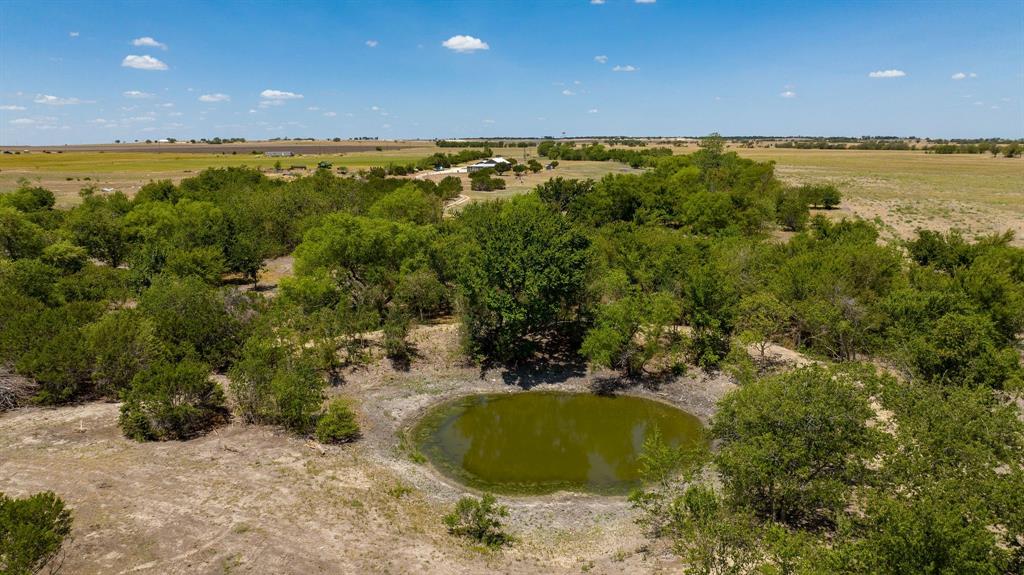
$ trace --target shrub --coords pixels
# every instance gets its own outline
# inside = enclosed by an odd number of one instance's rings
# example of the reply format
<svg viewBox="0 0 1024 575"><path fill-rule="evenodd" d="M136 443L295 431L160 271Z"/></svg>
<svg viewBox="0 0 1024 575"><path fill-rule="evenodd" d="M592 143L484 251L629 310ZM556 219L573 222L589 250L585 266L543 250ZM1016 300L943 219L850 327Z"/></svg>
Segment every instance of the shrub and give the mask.
<svg viewBox="0 0 1024 575"><path fill-rule="evenodd" d="M360 434L360 429L347 401L340 399L330 401L326 410L320 417L316 427L316 438L323 443L343 443L352 441L358 438Z"/></svg>
<svg viewBox="0 0 1024 575"><path fill-rule="evenodd" d="M162 340L179 356L197 357L216 366L224 365L234 352L240 327L228 311L223 295L207 286L203 281L195 277L180 278L159 276L142 295L139 306L143 314L153 322L158 337Z"/></svg>
<svg viewBox="0 0 1024 575"><path fill-rule="evenodd" d="M497 548L511 542L510 536L503 532L500 518L508 515L507 507L497 504L494 495L487 493L479 500L469 496L463 497L458 501L453 512L445 516L443 520L450 534L467 538L475 542L491 548Z"/></svg>
<svg viewBox="0 0 1024 575"><path fill-rule="evenodd" d="M292 431L304 435L313 430L316 422L316 415L322 402L324 381L309 365L299 365L294 367L278 370L270 382L270 393L272 400L274 421Z"/></svg>
<svg viewBox="0 0 1024 575"><path fill-rule="evenodd" d="M13 499L0 492L0 573L7 575L26 575L39 572L58 554L65 540L70 533L72 524L72 513L66 509L63 500L51 492L42 492L23 499Z"/></svg>
<svg viewBox="0 0 1024 575"><path fill-rule="evenodd" d="M84 331L87 346L92 358L92 377L98 393L115 399L120 392L128 388L136 374L165 356L166 352L162 343L156 336L153 324L136 310L116 310L105 315L98 321L87 327Z"/></svg>
<svg viewBox="0 0 1024 575"><path fill-rule="evenodd" d="M209 378L209 366L190 360L185 360L175 364L161 362L135 376L122 404L119 423L126 436L139 441L154 440L185 440L197 436L226 421L228 416L223 393L219 386Z"/></svg>
<svg viewBox="0 0 1024 575"><path fill-rule="evenodd" d="M79 272L86 264L88 260L88 255L85 249L66 241L60 241L46 247L43 251L41 258L44 263L58 269L64 274L73 274Z"/></svg>
<svg viewBox="0 0 1024 575"><path fill-rule="evenodd" d="M323 381L309 357L297 357L285 347L275 344L270 338L254 336L245 341L239 361L230 370L231 387L237 413L245 422L281 425L299 434L306 434L313 430L323 399Z"/></svg>

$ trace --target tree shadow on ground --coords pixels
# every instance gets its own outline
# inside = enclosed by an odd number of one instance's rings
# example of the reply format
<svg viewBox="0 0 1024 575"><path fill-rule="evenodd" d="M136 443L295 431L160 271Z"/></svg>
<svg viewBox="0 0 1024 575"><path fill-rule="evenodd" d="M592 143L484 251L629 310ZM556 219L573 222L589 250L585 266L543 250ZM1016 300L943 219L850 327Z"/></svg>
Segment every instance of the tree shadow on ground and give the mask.
<svg viewBox="0 0 1024 575"><path fill-rule="evenodd" d="M646 373L639 376L628 376L620 374L606 374L594 375L589 384L589 389L593 394L612 396L634 387L640 387L655 392L681 374L668 370L651 373Z"/></svg>
<svg viewBox="0 0 1024 575"><path fill-rule="evenodd" d="M581 361L570 363L557 363L545 361L519 365L506 368L501 375L502 379L506 385L514 385L526 390L538 385L563 383L572 378L582 377L586 375L586 364Z"/></svg>
<svg viewBox="0 0 1024 575"><path fill-rule="evenodd" d="M406 348L403 353L396 354L388 356L392 369L396 371L409 372L413 361L424 357L412 343L407 343Z"/></svg>

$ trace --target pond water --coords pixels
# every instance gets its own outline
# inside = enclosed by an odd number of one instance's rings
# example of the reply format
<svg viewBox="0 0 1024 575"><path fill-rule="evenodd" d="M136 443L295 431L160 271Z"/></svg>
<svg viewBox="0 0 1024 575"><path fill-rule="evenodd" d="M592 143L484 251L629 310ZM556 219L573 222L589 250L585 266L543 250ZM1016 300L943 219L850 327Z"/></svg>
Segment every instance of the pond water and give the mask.
<svg viewBox="0 0 1024 575"><path fill-rule="evenodd" d="M476 395L460 398L434 408L414 427L413 434L419 450L443 473L470 487L505 494L539 494L563 490L621 494L640 484L637 457L648 434L657 427L665 442L674 446L691 446L702 440L702 426L696 417L663 403L631 396L608 397L581 393L524 393Z"/></svg>

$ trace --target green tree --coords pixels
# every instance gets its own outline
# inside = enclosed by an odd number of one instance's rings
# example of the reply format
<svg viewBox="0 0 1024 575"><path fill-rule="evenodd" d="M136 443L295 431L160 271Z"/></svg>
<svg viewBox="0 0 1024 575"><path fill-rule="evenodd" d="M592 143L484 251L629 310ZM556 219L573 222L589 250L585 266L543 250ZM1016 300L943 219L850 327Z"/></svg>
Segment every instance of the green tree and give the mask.
<svg viewBox="0 0 1024 575"><path fill-rule="evenodd" d="M194 277L179 278L158 276L147 290L143 292L138 306L145 316L152 321L158 337L166 344L174 357L193 357L218 367L226 364L240 343L242 327L237 319L229 312L227 303L223 295L207 286L200 280Z"/></svg>
<svg viewBox="0 0 1024 575"><path fill-rule="evenodd" d="M319 374L307 349L296 350L263 335L254 335L248 339L242 349L240 358L229 371L230 389L235 400L236 412L245 422L280 425L302 436L313 431L323 399L324 380Z"/></svg>
<svg viewBox="0 0 1024 575"><path fill-rule="evenodd" d="M124 396L120 412L119 425L126 436L139 441L187 440L202 434L227 421L229 416L221 388L209 378L209 366L190 360L184 360L174 364L161 362L149 367L136 375Z"/></svg>
<svg viewBox="0 0 1024 575"><path fill-rule="evenodd" d="M41 492L22 499L15 499L0 493L0 573L7 575L30 575L41 572L49 565L56 569L60 568L55 559L71 531L73 519L71 511L67 509L63 500L51 492Z"/></svg>
<svg viewBox="0 0 1024 575"><path fill-rule="evenodd" d="M38 257L42 252L46 242L44 230L32 221L24 214L13 208L0 205L0 256L13 259Z"/></svg>
<svg viewBox="0 0 1024 575"><path fill-rule="evenodd" d="M773 340L783 334L787 326L790 314L786 306L773 295L765 292L759 292L740 299L736 312L736 330L739 334L740 341L746 344L752 344L758 352L761 366L765 367L768 363L767 351Z"/></svg>
<svg viewBox="0 0 1024 575"><path fill-rule="evenodd" d="M467 349L471 354L501 361L509 361L527 358L541 341L570 335L578 324L580 306L583 302L590 258L589 242L565 217L543 204L534 196L524 196L508 201L470 205L462 214L459 220L463 249L457 274L462 301L460 307L462 332Z"/></svg>
<svg viewBox="0 0 1024 575"><path fill-rule="evenodd" d="M807 201L801 194L799 190L788 190L781 193L777 205L777 216L779 224L787 231L801 231L805 229L809 216Z"/></svg>
<svg viewBox="0 0 1024 575"><path fill-rule="evenodd" d="M40 259L45 263L58 269L65 275L75 273L83 269L88 261L88 255L85 249L66 241L59 241L44 248Z"/></svg>
<svg viewBox="0 0 1024 575"><path fill-rule="evenodd" d="M127 389L136 375L158 362L166 358L166 350L156 334L156 330L152 322L137 310L113 310L106 314L98 321L88 326L84 331L87 347L92 359L92 377L97 393L110 398L117 398L121 392Z"/></svg>
<svg viewBox="0 0 1024 575"><path fill-rule="evenodd" d="M593 365L621 370L629 377L637 377L643 374L649 361L657 355L670 350L678 340L671 328L678 323L681 312L681 304L669 294L659 293L650 295L630 295L598 308L594 326L586 335L580 351Z"/></svg>
<svg viewBox="0 0 1024 575"><path fill-rule="evenodd" d="M85 196L83 203L68 214L68 227L76 244L85 247L91 256L104 261L115 268L125 260L130 250L129 233L124 221L124 216L131 208L131 203L122 193L118 192L108 198L101 196Z"/></svg>
<svg viewBox="0 0 1024 575"><path fill-rule="evenodd" d="M435 224L441 221L441 203L439 198L425 193L412 184L403 186L384 196L371 206L369 213L370 217L401 221L416 224Z"/></svg>
<svg viewBox="0 0 1024 575"><path fill-rule="evenodd" d="M713 422L712 435L722 443L714 461L721 473L726 492L735 503L751 509L762 517L793 525L831 523L846 503L851 485L863 481L867 474L866 463L877 451L877 432L868 427L867 421L872 414L863 393L856 388L854 374L812 366L761 380L734 391L721 401Z"/></svg>

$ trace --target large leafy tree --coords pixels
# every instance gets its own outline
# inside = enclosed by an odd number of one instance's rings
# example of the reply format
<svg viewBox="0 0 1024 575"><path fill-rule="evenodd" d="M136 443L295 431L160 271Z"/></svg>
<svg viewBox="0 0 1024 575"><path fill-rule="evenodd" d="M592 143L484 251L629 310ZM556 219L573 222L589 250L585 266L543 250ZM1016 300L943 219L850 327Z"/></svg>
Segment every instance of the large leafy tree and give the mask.
<svg viewBox="0 0 1024 575"><path fill-rule="evenodd" d="M726 492L736 503L752 509L762 517L795 525L833 522L847 501L851 485L863 480L867 472L867 462L877 452L877 433L866 424L872 413L864 393L858 390L853 375L844 372L813 366L754 382L733 392L722 401L712 427L713 436L722 443L714 461L721 472Z"/></svg>
<svg viewBox="0 0 1024 575"><path fill-rule="evenodd" d="M470 206L459 220L460 236L464 244L457 277L462 299L460 312L466 347L471 354L501 361L525 360L542 342L573 334L579 323L590 259L589 242L563 215L541 202L536 196L530 195L511 200Z"/></svg>

